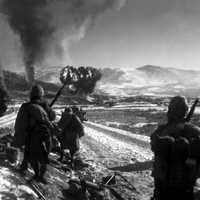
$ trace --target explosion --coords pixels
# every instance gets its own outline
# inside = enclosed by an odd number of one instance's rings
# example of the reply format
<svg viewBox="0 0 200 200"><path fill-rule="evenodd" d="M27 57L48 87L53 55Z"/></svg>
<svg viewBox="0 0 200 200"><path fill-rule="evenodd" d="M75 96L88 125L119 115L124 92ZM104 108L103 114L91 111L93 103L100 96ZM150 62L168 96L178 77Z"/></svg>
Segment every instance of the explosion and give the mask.
<svg viewBox="0 0 200 200"><path fill-rule="evenodd" d="M84 67L82 66L78 68L74 68L73 66L67 66L61 70L60 76L60 80L63 84L64 85L68 85L70 90L72 91L72 93L88 94L92 93L96 85L97 81L98 81L101 79L101 75L100 71L95 68L91 67Z"/></svg>

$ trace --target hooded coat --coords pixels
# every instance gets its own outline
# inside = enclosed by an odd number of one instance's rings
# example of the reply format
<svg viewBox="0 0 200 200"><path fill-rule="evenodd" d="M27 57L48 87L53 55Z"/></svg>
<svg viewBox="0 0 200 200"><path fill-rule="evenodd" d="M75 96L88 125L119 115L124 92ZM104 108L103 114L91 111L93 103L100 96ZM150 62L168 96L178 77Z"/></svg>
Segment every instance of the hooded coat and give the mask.
<svg viewBox="0 0 200 200"><path fill-rule="evenodd" d="M17 115L14 128L15 132L13 145L19 148L21 148L25 145L25 141L27 136L32 128L30 128L31 126L31 119L35 118L39 121L50 121L54 120L56 116L54 111L50 108L47 102L43 99L44 93L43 89L40 85L36 85L32 87L30 94L30 101L22 104Z"/></svg>
<svg viewBox="0 0 200 200"><path fill-rule="evenodd" d="M154 178L155 189L154 190L154 199L157 200L179 199L186 200L190 199L190 200L194 199L193 190L194 185L196 180L198 176L198 171L199 167L200 159L198 152L200 152L200 148L198 144L200 144L200 128L192 124L185 121L186 114L188 110L187 102L185 98L180 96L175 96L177 97L173 97L169 105L167 114L168 120L167 124L159 125L158 127L151 136L151 148L154 154L154 161L152 175Z"/></svg>
<svg viewBox="0 0 200 200"><path fill-rule="evenodd" d="M18 112L16 119L14 128L15 132L14 137L14 146L20 148L22 148L25 144L25 139L28 134L29 133L31 128L30 127L33 122L30 121L34 120L31 118L35 118L39 121L46 121L48 122L55 119L55 112L48 106L47 102L46 102L42 100L32 100L32 101L25 103L23 103Z"/></svg>
<svg viewBox="0 0 200 200"><path fill-rule="evenodd" d="M60 139L62 144L62 148L65 149L69 149L69 150L74 152L78 151L80 147L79 140L84 134L84 129L82 124L79 118L74 114L65 112L62 116L59 122L58 121L58 125L61 129L62 130Z"/></svg>

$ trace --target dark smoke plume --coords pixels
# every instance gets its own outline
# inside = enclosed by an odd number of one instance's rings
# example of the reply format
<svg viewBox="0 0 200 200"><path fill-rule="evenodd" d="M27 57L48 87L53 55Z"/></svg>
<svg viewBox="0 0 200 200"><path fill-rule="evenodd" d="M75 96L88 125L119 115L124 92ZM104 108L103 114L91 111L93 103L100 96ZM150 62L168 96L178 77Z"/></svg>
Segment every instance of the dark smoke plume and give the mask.
<svg viewBox="0 0 200 200"><path fill-rule="evenodd" d="M45 53L45 46L48 42L49 38L53 31L53 27L49 24L50 18L47 13L45 13L43 8L46 7L47 2L44 0L3 0L2 5L4 12L7 16L10 25L15 32L19 35L22 45L23 54L23 58L26 69L27 75L30 82L34 82L34 77L33 68L36 63L42 61L44 57Z"/></svg>
<svg viewBox="0 0 200 200"><path fill-rule="evenodd" d="M93 92L97 82L98 81L100 80L102 75L101 75L100 71L95 68L91 67L82 67L82 66L78 68L78 71L79 79L77 83L77 87L78 87L80 92L82 92L86 94L89 94Z"/></svg>
<svg viewBox="0 0 200 200"><path fill-rule="evenodd" d="M15 33L19 38L22 47L23 59L29 81L34 81L33 69L39 65L65 65L70 62L69 48L73 43L78 41L83 38L91 26L95 23L97 18L103 14L107 9L120 9L124 4L126 0L0 0L1 5L0 10L6 17L7 22ZM0 29L4 29L4 24L0 22ZM0 20L5 20L3 17ZM17 63L13 61L13 63Z"/></svg>

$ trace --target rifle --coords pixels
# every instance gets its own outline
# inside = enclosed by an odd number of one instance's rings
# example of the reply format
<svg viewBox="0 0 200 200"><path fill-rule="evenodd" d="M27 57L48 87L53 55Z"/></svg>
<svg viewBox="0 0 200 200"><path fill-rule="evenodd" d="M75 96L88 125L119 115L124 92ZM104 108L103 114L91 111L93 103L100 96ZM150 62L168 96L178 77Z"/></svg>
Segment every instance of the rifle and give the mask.
<svg viewBox="0 0 200 200"><path fill-rule="evenodd" d="M71 66L67 66L63 68L60 73L60 80L63 85L61 87L57 92L54 98L50 104L50 107L52 107L55 102L56 102L58 98L61 94L62 91L66 85L74 84L77 81L78 77L76 69Z"/></svg>
<svg viewBox="0 0 200 200"><path fill-rule="evenodd" d="M56 102L58 98L61 94L62 91L67 84L68 83L64 83L57 92L54 98L50 104L50 107L52 107L55 102Z"/></svg>
<svg viewBox="0 0 200 200"><path fill-rule="evenodd" d="M185 119L185 122L189 122L191 119L194 112L196 106L199 101L198 97L193 104L190 110Z"/></svg>

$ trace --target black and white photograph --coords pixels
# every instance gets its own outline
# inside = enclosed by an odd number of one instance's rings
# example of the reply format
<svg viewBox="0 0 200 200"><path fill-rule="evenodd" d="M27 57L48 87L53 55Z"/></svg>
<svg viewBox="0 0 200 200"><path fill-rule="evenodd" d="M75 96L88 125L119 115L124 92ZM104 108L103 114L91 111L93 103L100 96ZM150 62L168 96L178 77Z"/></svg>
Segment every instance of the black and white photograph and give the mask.
<svg viewBox="0 0 200 200"><path fill-rule="evenodd" d="M0 200L179 200L200 200L200 0L0 0Z"/></svg>

